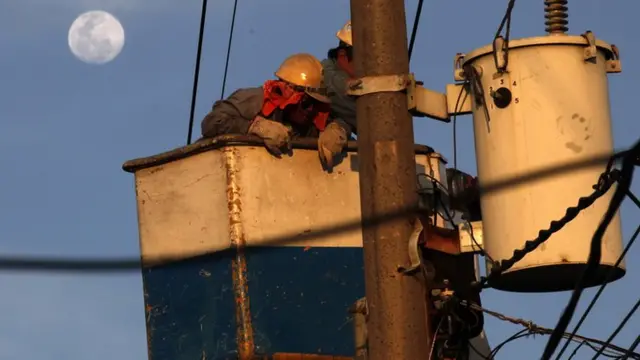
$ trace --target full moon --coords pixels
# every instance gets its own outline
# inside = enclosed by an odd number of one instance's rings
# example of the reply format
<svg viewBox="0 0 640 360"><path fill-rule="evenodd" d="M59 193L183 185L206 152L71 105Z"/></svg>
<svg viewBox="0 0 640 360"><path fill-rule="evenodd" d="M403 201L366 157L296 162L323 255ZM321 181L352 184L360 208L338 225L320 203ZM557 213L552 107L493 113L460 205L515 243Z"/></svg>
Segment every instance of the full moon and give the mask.
<svg viewBox="0 0 640 360"><path fill-rule="evenodd" d="M84 62L91 64L104 64L109 62L116 58L122 50L125 42L125 35L123 27L117 19L112 15L103 11L89 11L78 16L71 25L68 34L68 44L70 49L74 56Z"/></svg>

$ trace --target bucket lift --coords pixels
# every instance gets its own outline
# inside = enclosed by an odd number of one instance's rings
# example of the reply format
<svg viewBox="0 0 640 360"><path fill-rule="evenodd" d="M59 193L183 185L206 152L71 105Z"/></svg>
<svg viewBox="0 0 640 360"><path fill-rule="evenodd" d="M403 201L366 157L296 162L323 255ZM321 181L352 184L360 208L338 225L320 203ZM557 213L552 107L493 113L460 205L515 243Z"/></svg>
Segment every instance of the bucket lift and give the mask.
<svg viewBox="0 0 640 360"><path fill-rule="evenodd" d="M355 142L349 142L344 159L329 173L323 170L317 157L316 140L294 140L293 156L277 159L266 152L261 141L245 136L223 136L150 157L128 161L122 168L135 175L149 358L158 360L195 359L287 359L342 359L353 358L356 348L348 308L364 296L364 281L357 149ZM440 186L446 183L445 159L428 146L415 145L416 165L424 200L430 202ZM452 228L435 210L423 222L428 230ZM489 348L480 323L474 348ZM451 248L451 242L441 236L441 245ZM457 253L468 251L457 246ZM474 279L463 279L468 284Z"/></svg>
<svg viewBox="0 0 640 360"><path fill-rule="evenodd" d="M533 173L560 167L571 171L560 171L519 183L515 182L481 195L481 221L472 222L473 229L482 231L484 250L495 260L507 259L528 240L536 239L540 229L547 229L551 221L561 218L568 207L575 206L579 198L590 194L605 168L605 162L572 170L570 164L613 154L613 148L607 74L621 72L618 49L598 39L589 31L579 36L567 35L567 0L545 0L548 35L507 41L500 36L491 44L455 57L454 66L455 84L447 85L445 94L441 94L412 83L409 87L409 109L416 115L447 121L452 115L472 114L479 185L486 188L519 177L527 178ZM549 292L573 289L585 267L592 236L602 217L612 196L611 190L538 248L492 282L492 288L518 292ZM601 261L596 278L588 286L603 284L607 272L613 270L612 282L625 275L625 262L613 267L622 252L621 222L618 213L604 234ZM462 234L469 241L466 223L460 223Z"/></svg>

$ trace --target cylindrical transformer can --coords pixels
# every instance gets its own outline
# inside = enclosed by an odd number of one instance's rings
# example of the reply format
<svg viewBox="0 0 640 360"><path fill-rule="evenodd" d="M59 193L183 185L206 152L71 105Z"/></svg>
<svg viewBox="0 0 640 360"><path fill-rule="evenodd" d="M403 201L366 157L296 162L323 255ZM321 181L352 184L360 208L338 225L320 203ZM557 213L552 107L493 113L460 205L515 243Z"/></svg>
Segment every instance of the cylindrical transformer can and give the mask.
<svg viewBox="0 0 640 360"><path fill-rule="evenodd" d="M613 146L607 76L616 65L617 51L606 43L584 36L547 36L509 41L508 50L490 45L464 55L463 68L470 84L478 176L481 188L519 177L530 178L485 192L481 197L484 245L487 254L495 260L510 259L515 249L523 249L525 241L535 239L541 229L547 229L552 221L563 217L568 207L576 206L580 197L590 195L606 165L606 161L579 168L570 165L613 154ZM493 288L518 292L549 292L573 289L585 268L592 238L612 197L614 188L581 213L570 223L492 282ZM622 251L621 223L618 213L609 226L603 238L601 263L596 277L587 286L594 286L623 277L626 270L624 262L614 267ZM560 169L543 177L533 177L529 175L553 168Z"/></svg>

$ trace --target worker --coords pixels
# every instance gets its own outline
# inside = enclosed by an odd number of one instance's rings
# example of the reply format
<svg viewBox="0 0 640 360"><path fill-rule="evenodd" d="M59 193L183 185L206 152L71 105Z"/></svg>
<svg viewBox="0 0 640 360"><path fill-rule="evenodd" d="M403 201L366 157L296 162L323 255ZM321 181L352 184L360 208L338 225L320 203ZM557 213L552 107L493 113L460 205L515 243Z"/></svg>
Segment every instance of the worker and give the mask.
<svg viewBox="0 0 640 360"><path fill-rule="evenodd" d="M334 120L330 115L330 99L326 94L327 90L323 81L322 66L319 60L310 54L301 53L293 55L284 60L275 73L277 80L268 80L260 87L238 89L226 99L215 102L210 112L202 121L201 127L203 138L209 138L225 134L241 134L254 135L262 139L268 151L280 158L284 151L291 152L291 139L301 137L318 138L318 152L322 163L329 169L333 167L336 156L341 153L349 137L349 126L341 120Z"/></svg>
<svg viewBox="0 0 640 360"><path fill-rule="evenodd" d="M334 117L342 120L349 125L351 132L357 135L356 110L356 105L355 98L347 94L347 81L355 78L352 60L353 56L351 22L349 21L335 34L339 40L338 47L328 50L328 58L322 61L324 72L324 81L328 89L332 105L331 104L332 114Z"/></svg>

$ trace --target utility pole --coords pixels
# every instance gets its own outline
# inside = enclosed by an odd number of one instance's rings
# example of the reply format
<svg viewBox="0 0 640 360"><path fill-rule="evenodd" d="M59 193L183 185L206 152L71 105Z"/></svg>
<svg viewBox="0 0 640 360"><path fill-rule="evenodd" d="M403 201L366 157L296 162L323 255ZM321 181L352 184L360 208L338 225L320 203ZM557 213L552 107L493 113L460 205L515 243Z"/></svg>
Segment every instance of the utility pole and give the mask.
<svg viewBox="0 0 640 360"><path fill-rule="evenodd" d="M428 358L432 340L427 307L424 279L399 273L397 267L409 265L408 240L413 230L414 217L408 216L363 229L366 297L368 310L368 360L412 360ZM408 111L406 92L385 90L378 86L357 99L358 144L361 205L363 220L417 206L418 201L412 117ZM403 0L351 0L351 13L355 68L357 78L409 74L409 68L405 13Z"/></svg>

